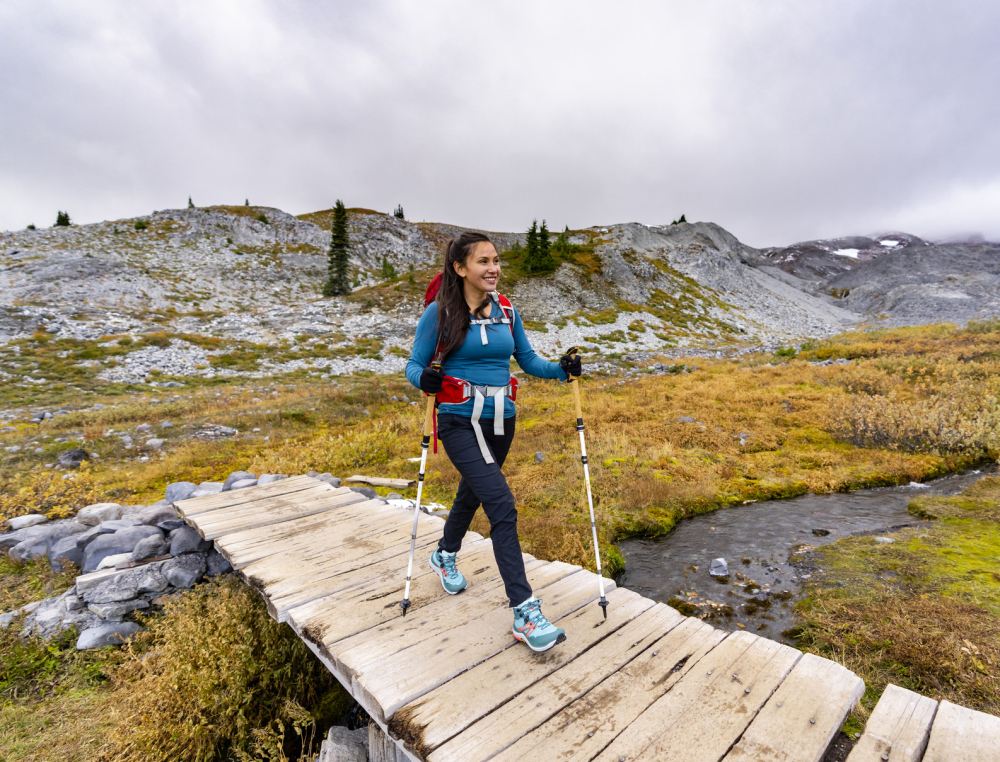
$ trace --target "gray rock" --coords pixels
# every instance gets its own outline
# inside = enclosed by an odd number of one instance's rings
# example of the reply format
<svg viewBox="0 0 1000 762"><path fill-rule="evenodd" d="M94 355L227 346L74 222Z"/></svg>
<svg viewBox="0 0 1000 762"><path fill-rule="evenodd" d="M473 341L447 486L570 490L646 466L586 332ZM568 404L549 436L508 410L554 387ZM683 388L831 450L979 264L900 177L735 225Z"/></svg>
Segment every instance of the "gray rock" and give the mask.
<svg viewBox="0 0 1000 762"><path fill-rule="evenodd" d="M318 755L317 762L368 762L368 738L369 732L367 726L352 731L343 726L332 726L322 744Z"/></svg>
<svg viewBox="0 0 1000 762"><path fill-rule="evenodd" d="M35 525L48 522L48 517L43 514L36 513L23 515L7 519L6 523L11 531L15 531Z"/></svg>
<svg viewBox="0 0 1000 762"><path fill-rule="evenodd" d="M725 577L729 576L729 569L725 558L714 558L710 563L709 574L714 577Z"/></svg>
<svg viewBox="0 0 1000 762"><path fill-rule="evenodd" d="M96 537L102 534L107 534L118 530L100 525L99 525L90 528L84 532L74 536L78 546L82 549L91 541Z"/></svg>
<svg viewBox="0 0 1000 762"><path fill-rule="evenodd" d="M52 569L58 571L63 568L65 564L71 564L82 568L83 550L79 542L80 534L64 537L51 544L47 553Z"/></svg>
<svg viewBox="0 0 1000 762"><path fill-rule="evenodd" d="M232 571L232 566L226 558L213 547L208 553L206 557L206 575L212 577Z"/></svg>
<svg viewBox="0 0 1000 762"><path fill-rule="evenodd" d="M77 650L84 650L112 645L120 645L142 629L136 622L124 621L126 622L111 622L86 629L81 632L77 640L76 646Z"/></svg>
<svg viewBox="0 0 1000 762"><path fill-rule="evenodd" d="M228 476L223 484L222 492L230 490L235 482L246 479L257 479L256 474L246 471L235 471Z"/></svg>
<svg viewBox="0 0 1000 762"><path fill-rule="evenodd" d="M132 562L132 557L131 552L125 552L104 557L98 564L95 570L110 569L116 568L120 564Z"/></svg>
<svg viewBox="0 0 1000 762"><path fill-rule="evenodd" d="M179 518L177 511L169 506L156 504L149 506L141 506L129 512L125 518L137 518L141 523L149 525L158 525L160 522Z"/></svg>
<svg viewBox="0 0 1000 762"><path fill-rule="evenodd" d="M206 571L206 558L204 554L196 553L189 553L164 562L163 573L169 584L179 589L191 588Z"/></svg>
<svg viewBox="0 0 1000 762"><path fill-rule="evenodd" d="M223 482L202 482L194 492L189 497L199 497L217 494L223 491Z"/></svg>
<svg viewBox="0 0 1000 762"><path fill-rule="evenodd" d="M156 527L142 525L123 528L110 534L103 534L90 541L84 550L83 569L84 573L95 570L103 559L109 556L131 553L139 541L150 536L163 537L162 532Z"/></svg>
<svg viewBox="0 0 1000 762"><path fill-rule="evenodd" d="M87 608L103 620L120 621L129 613L135 610L148 608L151 605L149 601L141 597L130 600L119 602L96 604L88 604Z"/></svg>
<svg viewBox="0 0 1000 762"><path fill-rule="evenodd" d="M881 544L890 544L895 542L895 539L890 537L884 536L878 536L874 538L874 542Z"/></svg>
<svg viewBox="0 0 1000 762"><path fill-rule="evenodd" d="M58 453L57 462L61 467L73 469L79 468L82 462L90 459L90 455L84 450L80 448L75 448Z"/></svg>
<svg viewBox="0 0 1000 762"><path fill-rule="evenodd" d="M185 525L170 532L170 551L171 555L176 556L186 553L198 551L207 551L211 544L200 537L196 530L189 526Z"/></svg>
<svg viewBox="0 0 1000 762"><path fill-rule="evenodd" d="M13 559L19 561L40 557L46 554L50 546L61 538L80 533L86 530L86 526L73 519L68 519L31 526L0 536L0 550L7 550ZM17 552L13 552L15 548L19 548Z"/></svg>
<svg viewBox="0 0 1000 762"><path fill-rule="evenodd" d="M264 474L259 477L257 481L258 486L261 486L288 478L285 474Z"/></svg>
<svg viewBox="0 0 1000 762"><path fill-rule="evenodd" d="M116 503L95 503L87 506L79 510L76 516L77 520L89 526L94 526L104 521L117 519L121 518L123 507Z"/></svg>
<svg viewBox="0 0 1000 762"><path fill-rule="evenodd" d="M376 498L377 494L373 488L367 487L351 487L350 490L363 495L369 498Z"/></svg>
<svg viewBox="0 0 1000 762"><path fill-rule="evenodd" d="M167 487L165 493L165 498L168 503L172 503L189 498L198 487L194 483L185 481L171 483Z"/></svg>
<svg viewBox="0 0 1000 762"><path fill-rule="evenodd" d="M143 593L158 593L170 586L163 572L164 560L121 570L106 571L78 577L76 586L79 596L88 603L109 603L130 600Z"/></svg>
<svg viewBox="0 0 1000 762"><path fill-rule="evenodd" d="M253 487L257 485L257 479L241 479L234 482L230 485L230 490L235 490Z"/></svg>
<svg viewBox="0 0 1000 762"><path fill-rule="evenodd" d="M396 492L391 492L385 496L386 501L393 500L402 500L403 496Z"/></svg>
<svg viewBox="0 0 1000 762"><path fill-rule="evenodd" d="M142 521L139 517L133 516L131 517L125 517L101 522L98 526L102 529L113 532L116 532L122 529L142 525Z"/></svg>
<svg viewBox="0 0 1000 762"><path fill-rule="evenodd" d="M140 540L134 547L131 554L132 560L139 561L156 556L165 554L169 552L169 546L162 534L160 535L151 535Z"/></svg>
<svg viewBox="0 0 1000 762"><path fill-rule="evenodd" d="M138 433L145 433L151 431L152 427L150 423L143 423L136 426L135 431Z"/></svg>
<svg viewBox="0 0 1000 762"><path fill-rule="evenodd" d="M157 523L156 526L165 532L169 533L185 524L184 520L177 518L172 518L170 519L164 520Z"/></svg>
<svg viewBox="0 0 1000 762"><path fill-rule="evenodd" d="M165 440L161 438L149 438L144 443L143 448L148 451L157 451L162 449L165 442Z"/></svg>
<svg viewBox="0 0 1000 762"><path fill-rule="evenodd" d="M544 458L544 453L540 451L536 451L534 458L536 463L540 463L543 462Z"/></svg>

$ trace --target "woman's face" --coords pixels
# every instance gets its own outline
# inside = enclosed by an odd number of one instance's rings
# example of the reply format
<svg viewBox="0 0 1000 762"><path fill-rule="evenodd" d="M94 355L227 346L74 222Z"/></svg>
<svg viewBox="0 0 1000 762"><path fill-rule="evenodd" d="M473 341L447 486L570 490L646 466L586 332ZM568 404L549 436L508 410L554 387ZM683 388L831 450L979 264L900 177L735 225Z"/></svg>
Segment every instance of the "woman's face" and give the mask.
<svg viewBox="0 0 1000 762"><path fill-rule="evenodd" d="M455 263L455 271L469 285L483 292L491 292L496 290L501 270L499 256L493 244L488 242L479 242L472 247L470 252L463 263Z"/></svg>

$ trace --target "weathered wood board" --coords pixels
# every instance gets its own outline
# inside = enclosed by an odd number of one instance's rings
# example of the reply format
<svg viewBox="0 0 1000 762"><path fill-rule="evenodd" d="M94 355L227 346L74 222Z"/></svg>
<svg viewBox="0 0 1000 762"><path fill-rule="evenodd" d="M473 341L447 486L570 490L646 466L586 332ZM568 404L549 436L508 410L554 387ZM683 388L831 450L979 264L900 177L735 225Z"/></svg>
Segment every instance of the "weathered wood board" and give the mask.
<svg viewBox="0 0 1000 762"><path fill-rule="evenodd" d="M184 518L191 518L221 508L227 508L269 497L293 493L323 485L332 489L329 485L312 478L304 476L281 480L265 485L234 491L230 490L225 492L177 501L173 504Z"/></svg>
<svg viewBox="0 0 1000 762"><path fill-rule="evenodd" d="M920 762L926 748L931 726L937 709L937 702L922 695L889 683L885 689L866 724L864 732L847 758L847 762L882 762L887 759L893 762Z"/></svg>
<svg viewBox="0 0 1000 762"><path fill-rule="evenodd" d="M1000 762L1000 717L977 711L942 700L939 705L932 724L927 747L923 758L924 762Z"/></svg>
<svg viewBox="0 0 1000 762"><path fill-rule="evenodd" d="M750 724L740 739L724 759L751 762L819 762L848 713L857 703L864 691L864 681L840 665L812 654L804 654Z"/></svg>

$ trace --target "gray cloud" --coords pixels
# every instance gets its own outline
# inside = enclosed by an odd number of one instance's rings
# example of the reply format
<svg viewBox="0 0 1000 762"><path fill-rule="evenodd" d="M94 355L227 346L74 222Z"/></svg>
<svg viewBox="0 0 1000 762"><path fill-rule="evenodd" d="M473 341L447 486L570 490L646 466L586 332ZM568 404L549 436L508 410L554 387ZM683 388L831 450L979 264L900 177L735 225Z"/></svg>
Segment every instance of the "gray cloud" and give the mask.
<svg viewBox="0 0 1000 762"><path fill-rule="evenodd" d="M665 223L684 211L689 218L716 221L755 246L899 228L931 238L975 231L1000 239L1000 99L993 81L1000 66L1000 5L962 0L944 6L915 0L625 3L568 2L485 4L438 2L313 3L272 1L139 3L11 1L0 6L0 103L4 104L0 153L0 229L52 224L56 209L69 209L77 222L123 217L184 204L190 193L198 204L254 202L300 212L331 206L334 199L387 211L400 201L411 218L517 231L542 216L555 228L627 221Z"/></svg>

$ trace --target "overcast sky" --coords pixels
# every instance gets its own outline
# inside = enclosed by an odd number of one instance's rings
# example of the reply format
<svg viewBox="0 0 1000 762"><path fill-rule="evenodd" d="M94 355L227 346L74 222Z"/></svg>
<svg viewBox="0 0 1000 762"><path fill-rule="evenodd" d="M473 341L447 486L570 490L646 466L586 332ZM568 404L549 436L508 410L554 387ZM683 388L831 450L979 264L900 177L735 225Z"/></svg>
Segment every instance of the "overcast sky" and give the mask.
<svg viewBox="0 0 1000 762"><path fill-rule="evenodd" d="M0 230L51 225L62 208L79 224L184 206L190 194L197 205L250 201L296 214L332 206L334 200L389 212L401 202L408 218L496 230L524 230L536 217L555 229L634 221L660 225L686 212L688 219L714 221L755 247L822 237L901 230L932 238L977 232L1000 241L1000 2L965 0L699 0L688 2L412 2L255 0L70 1L2 0L0 15Z"/></svg>

